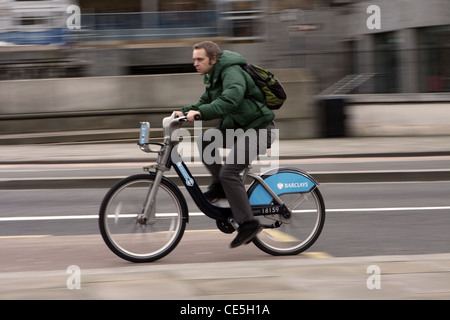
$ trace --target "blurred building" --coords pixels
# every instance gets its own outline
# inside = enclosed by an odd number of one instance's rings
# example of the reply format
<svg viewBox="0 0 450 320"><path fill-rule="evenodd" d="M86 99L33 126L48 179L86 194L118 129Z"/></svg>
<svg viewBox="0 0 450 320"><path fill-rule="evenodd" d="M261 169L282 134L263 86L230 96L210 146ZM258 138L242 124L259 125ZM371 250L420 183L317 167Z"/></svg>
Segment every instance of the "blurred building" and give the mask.
<svg viewBox="0 0 450 320"><path fill-rule="evenodd" d="M193 72L191 57L192 44L203 39L211 39L219 42L223 48L242 52L250 62L273 68L306 68L311 70L318 80L317 93L385 93L440 92L450 91L450 5L448 0L397 0L222 0L56 0L34 1L0 0L0 59L2 79L13 79L82 76L93 76ZM77 4L81 9L81 30L67 30L66 21L70 14L65 11L69 4ZM379 8L379 29L368 26L376 18L368 8L373 5Z"/></svg>

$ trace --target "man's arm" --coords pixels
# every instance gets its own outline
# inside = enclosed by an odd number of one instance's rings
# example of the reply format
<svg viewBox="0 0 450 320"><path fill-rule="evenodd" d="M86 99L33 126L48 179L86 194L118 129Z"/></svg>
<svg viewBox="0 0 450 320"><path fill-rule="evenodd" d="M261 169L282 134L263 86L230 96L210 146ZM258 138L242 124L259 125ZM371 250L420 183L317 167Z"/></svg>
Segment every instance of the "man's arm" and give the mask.
<svg viewBox="0 0 450 320"><path fill-rule="evenodd" d="M208 95L206 91L205 91L200 98L200 100L196 103L192 105L182 107L181 110L184 113L186 113L191 110L198 110L199 106L210 102L206 99L208 99Z"/></svg>
<svg viewBox="0 0 450 320"><path fill-rule="evenodd" d="M242 102L244 98L246 90L246 84L242 68L236 65L226 68L228 69L222 73L222 93L214 100L209 103L203 104L198 106L196 110L200 111L204 120L210 120L224 117L229 114L235 112L236 110Z"/></svg>

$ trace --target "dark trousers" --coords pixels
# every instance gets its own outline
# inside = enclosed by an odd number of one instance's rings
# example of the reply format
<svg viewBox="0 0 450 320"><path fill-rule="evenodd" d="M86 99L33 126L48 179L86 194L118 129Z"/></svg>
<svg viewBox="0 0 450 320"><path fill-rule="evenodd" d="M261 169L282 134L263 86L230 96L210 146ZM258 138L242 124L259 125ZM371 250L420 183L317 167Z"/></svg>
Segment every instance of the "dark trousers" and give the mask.
<svg viewBox="0 0 450 320"><path fill-rule="evenodd" d="M212 175L213 179L213 183L221 183L230 206L235 221L240 224L254 219L244 184L240 176L241 172L250 165L252 161L256 159L259 154L264 154L275 139L274 126L275 125L271 124L266 127L258 130L250 129L244 132L242 129L222 131L216 128L205 131L200 139L198 140L199 148L202 152L202 160ZM224 160L220 156L217 148L226 148L231 150Z"/></svg>

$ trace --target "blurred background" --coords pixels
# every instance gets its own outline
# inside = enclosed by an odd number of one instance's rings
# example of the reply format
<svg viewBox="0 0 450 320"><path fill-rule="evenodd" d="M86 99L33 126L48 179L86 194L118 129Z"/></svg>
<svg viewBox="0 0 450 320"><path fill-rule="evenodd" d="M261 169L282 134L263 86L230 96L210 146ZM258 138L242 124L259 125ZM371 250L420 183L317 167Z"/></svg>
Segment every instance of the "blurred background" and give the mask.
<svg viewBox="0 0 450 320"><path fill-rule="evenodd" d="M415 298L449 298L448 253L439 261L430 261L426 254L445 254L449 252L450 128L450 0L187 0L0 0L0 248L3 258L0 264L0 298L131 298L130 292L142 298L266 298ZM297 167L312 173L320 182L327 209L325 228L311 252L297 256L299 260L320 257L394 256L395 265L385 261L361 259L358 266L340 262L338 266L305 264L303 270L273 262L273 272L252 261L270 259L253 246L227 251L231 238L217 230L215 221L205 218L190 199L189 229L180 244L162 263L187 265L194 261L195 270L172 272L162 265L127 284L123 272L114 279L113 268L130 266L110 252L100 238L97 220L99 206L108 189L122 177L141 172L141 164L151 160L136 145L141 120L152 122L152 139L161 139L161 120L174 110L197 101L205 89L202 79L193 69L192 46L201 40L214 40L223 48L241 53L249 62L269 69L281 80L289 97L281 109L276 111L276 127L279 131L281 165ZM380 262L383 274L382 290L367 290L368 261ZM74 264L82 269L82 291L68 290L66 269ZM33 274L32 279L12 278L4 272L62 270L63 275L52 283L48 275ZM229 264L211 268L209 273L196 263L249 260L249 266L237 265L222 272ZM189 166L193 175L207 175L203 166L195 163ZM84 272L92 267L110 271L99 278ZM418 255L406 264L396 256Z"/></svg>
<svg viewBox="0 0 450 320"><path fill-rule="evenodd" d="M450 7L448 0L411 1L363 0L119 0L0 0L0 134L7 135L24 133L135 128L144 116L158 126L162 115L180 106L195 102L204 89L192 65L192 44L206 39L218 42L222 48L239 52L250 62L273 70L287 88L288 102L277 114L282 139L355 136L450 134L448 107L450 87ZM4 143L21 143L9 136L0 140ZM370 5L379 6L379 15L367 9ZM80 14L68 9L70 5L79 6ZM368 26L378 18L379 29ZM69 27L77 24L81 27L76 29Z"/></svg>

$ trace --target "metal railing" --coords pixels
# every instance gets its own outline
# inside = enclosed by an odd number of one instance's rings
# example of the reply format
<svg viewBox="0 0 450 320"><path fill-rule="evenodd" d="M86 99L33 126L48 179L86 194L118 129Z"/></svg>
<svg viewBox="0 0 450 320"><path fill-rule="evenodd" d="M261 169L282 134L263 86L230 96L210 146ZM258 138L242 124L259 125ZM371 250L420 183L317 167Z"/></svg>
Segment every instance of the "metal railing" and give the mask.
<svg viewBox="0 0 450 320"><path fill-rule="evenodd" d="M216 11L209 10L205 11L154 12L99 14L80 14L81 30L70 30L65 26L66 21L56 16L40 17L41 20L45 20L46 24L21 25L21 21L8 21L9 28L0 29L0 41L5 43L18 45L25 44L60 44L78 41L107 41L159 39L183 38L215 37L219 35L218 26L218 15ZM9 20L15 17L8 17Z"/></svg>

